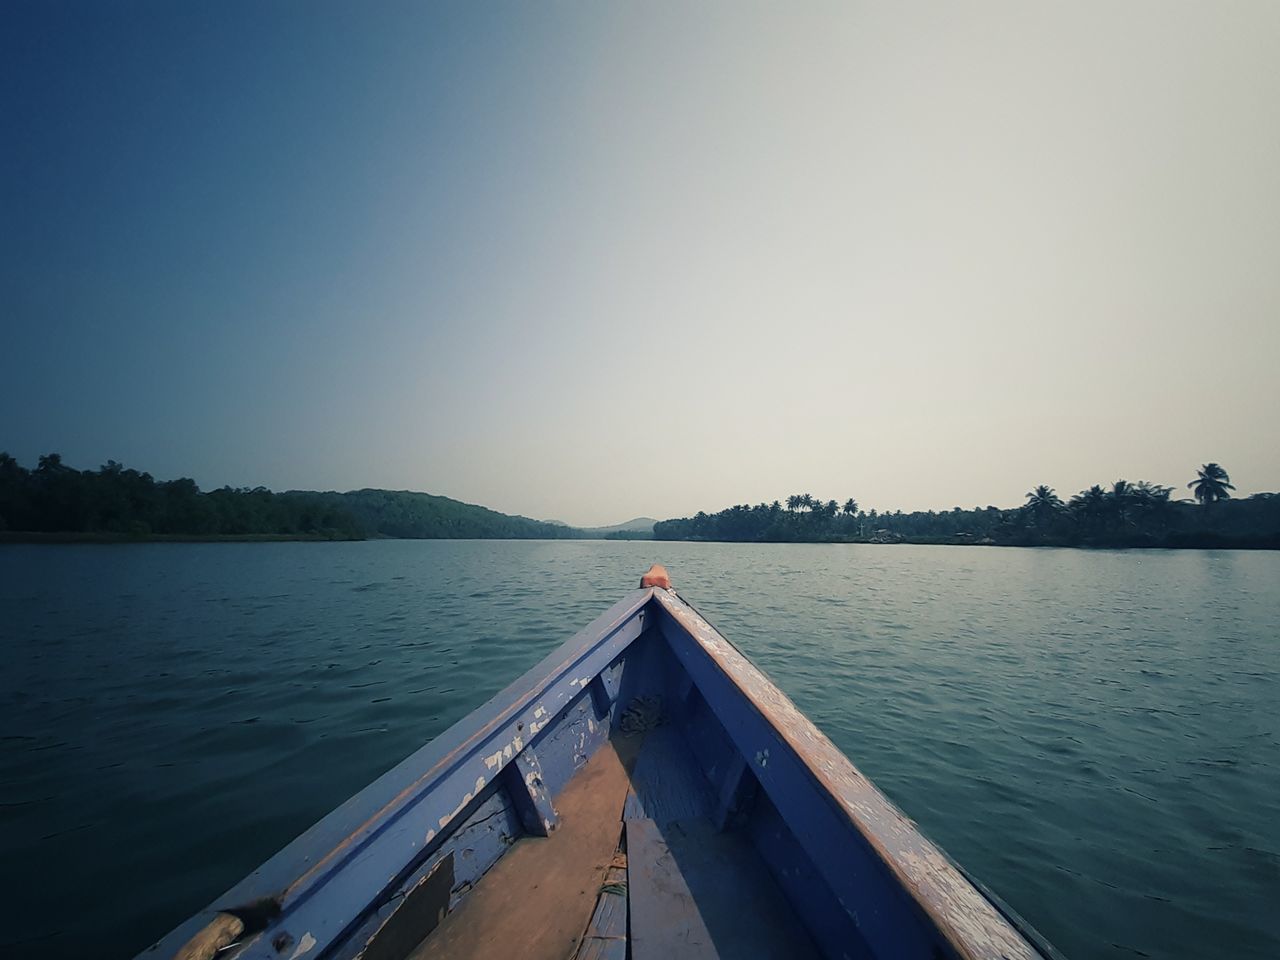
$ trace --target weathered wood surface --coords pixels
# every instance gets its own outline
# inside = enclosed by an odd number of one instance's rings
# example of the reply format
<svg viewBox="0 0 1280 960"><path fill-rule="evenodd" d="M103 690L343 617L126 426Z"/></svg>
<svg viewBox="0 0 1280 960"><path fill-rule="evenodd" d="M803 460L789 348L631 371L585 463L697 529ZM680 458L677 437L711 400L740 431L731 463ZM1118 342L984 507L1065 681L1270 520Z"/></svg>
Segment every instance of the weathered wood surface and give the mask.
<svg viewBox="0 0 1280 960"><path fill-rule="evenodd" d="M628 940L628 907L626 855L619 852L607 870L594 912L582 939L575 960L627 960Z"/></svg>
<svg viewBox="0 0 1280 960"><path fill-rule="evenodd" d="M531 747L526 747L514 760L507 770L509 790L527 832L535 836L548 836L557 827L558 817L545 782L541 766L536 753Z"/></svg>
<svg viewBox="0 0 1280 960"><path fill-rule="evenodd" d="M671 821L665 827L645 818L626 821L631 960L708 960L713 957L733 960L806 960L820 956L772 876L743 836L719 831L705 818Z"/></svg>
<svg viewBox="0 0 1280 960"><path fill-rule="evenodd" d="M859 932L874 954L888 956L929 956L935 950L924 930L899 904L905 899L953 952L967 960L1034 960L1042 955L948 859L931 843L765 675L700 615L673 592L655 589L654 602L665 612L664 635L750 765L750 769L834 893L855 918ZM878 869L872 872L853 868L869 855ZM848 845L848 836L856 837L868 854Z"/></svg>
<svg viewBox="0 0 1280 960"><path fill-rule="evenodd" d="M224 947L236 940L244 930L244 922L238 917L221 912L185 944L180 948L174 960L210 960Z"/></svg>
<svg viewBox="0 0 1280 960"><path fill-rule="evenodd" d="M522 837L432 934L410 956L410 960L453 960L511 957L533 960L562 960L573 956L591 917L619 840L627 777L623 762L610 744L603 745L557 798L561 825L548 837Z"/></svg>
<svg viewBox="0 0 1280 960"><path fill-rule="evenodd" d="M662 825L673 820L707 816L714 808L714 794L711 786L695 763L677 728L663 726L646 733L631 778L631 789L628 793L624 815L625 819L650 819Z"/></svg>

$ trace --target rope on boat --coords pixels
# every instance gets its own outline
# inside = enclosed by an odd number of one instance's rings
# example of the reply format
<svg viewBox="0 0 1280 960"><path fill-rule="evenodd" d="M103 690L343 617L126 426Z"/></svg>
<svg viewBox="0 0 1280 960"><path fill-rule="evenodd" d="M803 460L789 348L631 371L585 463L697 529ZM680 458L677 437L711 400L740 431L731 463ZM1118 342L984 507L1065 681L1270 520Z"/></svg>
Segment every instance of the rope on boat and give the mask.
<svg viewBox="0 0 1280 960"><path fill-rule="evenodd" d="M236 941L243 934L245 927L244 922L238 917L228 913L218 913L211 922L199 931L181 948L175 954L172 960L210 960L221 950Z"/></svg>

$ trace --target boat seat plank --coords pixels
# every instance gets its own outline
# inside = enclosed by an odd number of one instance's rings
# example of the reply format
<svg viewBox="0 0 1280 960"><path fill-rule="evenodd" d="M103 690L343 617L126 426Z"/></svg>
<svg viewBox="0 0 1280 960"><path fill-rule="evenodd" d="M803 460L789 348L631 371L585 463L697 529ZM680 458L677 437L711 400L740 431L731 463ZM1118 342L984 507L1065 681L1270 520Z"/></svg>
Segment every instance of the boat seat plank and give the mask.
<svg viewBox="0 0 1280 960"><path fill-rule="evenodd" d="M626 821L631 958L635 960L738 958L745 960L802 960L820 957L814 944L770 873L743 835L718 831L706 817L669 822L665 827L647 818Z"/></svg>
<svg viewBox="0 0 1280 960"><path fill-rule="evenodd" d="M458 960L509 956L538 960L562 960L573 956L587 927L622 833L620 817L628 785L627 770L610 742L605 742L555 799L560 825L549 837L524 836L494 865L431 935L409 955L410 960Z"/></svg>
<svg viewBox="0 0 1280 960"><path fill-rule="evenodd" d="M680 731L672 726L662 726L647 733L640 748L632 775L631 791L628 795L624 812L624 819L649 819L661 825L675 820L690 819L709 816L715 809L716 802L713 788L698 766Z"/></svg>
<svg viewBox="0 0 1280 960"><path fill-rule="evenodd" d="M619 854L607 870L594 913L576 955L576 960L627 960L627 935L628 917L625 854Z"/></svg>

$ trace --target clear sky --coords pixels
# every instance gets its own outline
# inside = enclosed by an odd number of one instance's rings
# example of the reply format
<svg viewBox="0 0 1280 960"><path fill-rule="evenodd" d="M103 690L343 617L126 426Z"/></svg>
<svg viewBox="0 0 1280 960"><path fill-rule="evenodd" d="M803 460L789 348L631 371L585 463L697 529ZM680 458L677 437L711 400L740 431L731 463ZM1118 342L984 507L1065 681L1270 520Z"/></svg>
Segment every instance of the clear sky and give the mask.
<svg viewBox="0 0 1280 960"><path fill-rule="evenodd" d="M1222 462L1243 494L1280 487L1280 2L684 4L625 3L7 2L0 16L0 445L28 465L48 450L83 468L114 460L202 484L334 489L374 486L432 491L526 515L584 524L673 516L805 492L885 510L1019 503L1031 485L1048 482L1064 494L1122 477L1183 485L1206 460Z"/></svg>

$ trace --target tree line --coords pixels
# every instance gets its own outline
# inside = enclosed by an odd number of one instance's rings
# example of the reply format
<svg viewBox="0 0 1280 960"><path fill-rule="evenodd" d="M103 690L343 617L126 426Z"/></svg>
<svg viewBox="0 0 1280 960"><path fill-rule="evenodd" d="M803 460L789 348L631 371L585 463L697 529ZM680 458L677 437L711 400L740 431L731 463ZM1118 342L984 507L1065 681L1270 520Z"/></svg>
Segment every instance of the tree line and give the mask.
<svg viewBox="0 0 1280 960"><path fill-rule="evenodd" d="M78 470L66 465L58 453L41 456L35 469L26 469L7 453L0 453L0 534L6 539L23 539L25 535L104 538L173 538L272 537L307 539L422 538L564 538L582 535L574 528L501 513L444 497L406 491L361 490L344 493L301 491L273 492L265 488L222 488L203 493L191 478L163 481L111 460L96 470Z"/></svg>
<svg viewBox="0 0 1280 960"><path fill-rule="evenodd" d="M1261 493L1239 501L1230 497L1234 488L1226 471L1216 463L1204 464L1188 485L1196 501L1173 500L1171 487L1144 481L1119 480L1107 487L1095 484L1064 502L1051 487L1041 484L1027 494L1026 503L1012 509L991 506L945 511L889 512L863 511L853 497L840 502L799 493L770 503L736 505L720 511L656 523L653 538L660 540L705 540L739 542L871 542L974 543L999 545L1118 546L1178 547L1187 546L1280 547L1280 496Z"/></svg>
<svg viewBox="0 0 1280 960"><path fill-rule="evenodd" d="M223 488L203 493L189 477L165 482L110 459L96 471L69 468L56 452L39 457L37 466L29 471L6 453L0 453L0 531L51 534L92 534L110 537L235 537L256 536L358 539L366 534L351 512L316 497L278 494L264 488Z"/></svg>

